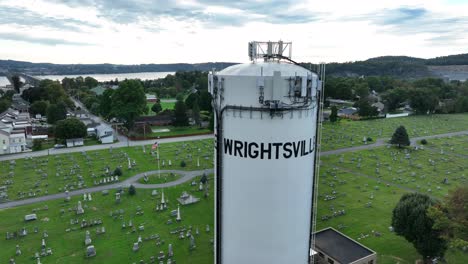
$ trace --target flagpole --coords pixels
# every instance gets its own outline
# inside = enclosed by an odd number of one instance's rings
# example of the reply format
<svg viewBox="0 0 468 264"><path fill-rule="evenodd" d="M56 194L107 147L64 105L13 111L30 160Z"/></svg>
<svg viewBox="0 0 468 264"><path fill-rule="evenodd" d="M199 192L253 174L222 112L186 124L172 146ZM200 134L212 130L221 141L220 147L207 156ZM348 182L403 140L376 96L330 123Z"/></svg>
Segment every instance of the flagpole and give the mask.
<svg viewBox="0 0 468 264"><path fill-rule="evenodd" d="M158 178L160 178L160 164L159 149L159 145L158 143L157 150L157 154L158 168Z"/></svg>

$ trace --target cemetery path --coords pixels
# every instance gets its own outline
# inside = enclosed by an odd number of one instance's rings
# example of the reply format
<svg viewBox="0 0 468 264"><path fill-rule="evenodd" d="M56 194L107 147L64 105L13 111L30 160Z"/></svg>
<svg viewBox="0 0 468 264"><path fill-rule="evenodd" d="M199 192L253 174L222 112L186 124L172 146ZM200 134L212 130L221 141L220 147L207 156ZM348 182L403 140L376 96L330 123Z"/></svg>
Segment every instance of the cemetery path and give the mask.
<svg viewBox="0 0 468 264"><path fill-rule="evenodd" d="M204 174L204 173L209 174L213 173L213 169L204 169L206 170L192 171L168 170L161 170L160 173L174 173L182 175L180 178L174 181L160 184L142 184L137 182L140 178L144 177L145 173L148 175L158 174L158 171L151 171L140 173L129 178L121 182L116 183L107 185L103 185L89 188L72 191L69 192L69 196L81 195L85 193L90 193L99 192L105 190L115 189L123 186L127 186L131 184L138 188L148 189L159 188L163 188L175 186L189 181L195 177ZM14 201L4 203L0 203L0 210L10 208L31 204L41 202L45 202L47 201L66 197L66 193L56 193L58 194L53 194L34 198Z"/></svg>
<svg viewBox="0 0 468 264"><path fill-rule="evenodd" d="M371 144L358 146L327 151L322 152L321 151L320 156L324 156L340 154L342 153L349 152L364 150L379 147L384 146L388 143L385 143L390 139L378 139L375 143ZM414 145L419 141L423 139L439 138L455 136L462 135L468 135L468 131L460 131L458 132L454 132L442 134L434 135L419 137L415 137L410 139L411 143L411 145Z"/></svg>

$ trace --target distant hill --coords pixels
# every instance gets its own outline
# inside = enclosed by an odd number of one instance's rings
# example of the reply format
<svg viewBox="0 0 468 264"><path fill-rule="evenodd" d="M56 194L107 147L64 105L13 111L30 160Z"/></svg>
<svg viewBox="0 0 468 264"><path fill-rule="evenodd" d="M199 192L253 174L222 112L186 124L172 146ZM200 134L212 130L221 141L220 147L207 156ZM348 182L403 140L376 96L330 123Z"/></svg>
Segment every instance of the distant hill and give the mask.
<svg viewBox="0 0 468 264"><path fill-rule="evenodd" d="M447 77L451 79L463 79L466 73L466 67L435 67L438 66L453 66L468 65L468 54L453 55L427 59L405 56L384 56L372 58L362 61L339 63L327 63L327 74L335 76L390 76L405 79L412 79L426 77ZM0 73L6 71L17 71L27 73L33 75L48 75L95 74L118 73L155 72L188 71L207 71L213 69L221 70L237 63L227 62L213 62L193 64L182 63L168 64L148 64L130 65L108 64L68 64L34 63L21 61L7 60L0 60ZM305 67L309 68L310 63L302 63Z"/></svg>
<svg viewBox="0 0 468 264"><path fill-rule="evenodd" d="M128 65L106 64L63 64L41 63L34 63L21 61L7 60L0 60L0 72L4 71L23 72L32 75L61 75L84 74L96 74L119 73L155 72L195 71L193 70L206 71L214 69L223 69L237 63L223 62L213 62L194 64L181 63L169 64L150 64Z"/></svg>

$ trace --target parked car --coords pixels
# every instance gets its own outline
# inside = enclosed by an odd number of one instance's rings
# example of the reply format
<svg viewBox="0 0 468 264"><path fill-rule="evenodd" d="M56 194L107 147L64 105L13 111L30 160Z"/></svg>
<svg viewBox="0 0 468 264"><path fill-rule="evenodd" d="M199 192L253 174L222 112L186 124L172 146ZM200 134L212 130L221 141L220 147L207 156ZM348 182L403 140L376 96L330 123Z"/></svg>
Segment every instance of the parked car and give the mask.
<svg viewBox="0 0 468 264"><path fill-rule="evenodd" d="M54 147L56 149L65 148L66 146L62 144L55 144Z"/></svg>

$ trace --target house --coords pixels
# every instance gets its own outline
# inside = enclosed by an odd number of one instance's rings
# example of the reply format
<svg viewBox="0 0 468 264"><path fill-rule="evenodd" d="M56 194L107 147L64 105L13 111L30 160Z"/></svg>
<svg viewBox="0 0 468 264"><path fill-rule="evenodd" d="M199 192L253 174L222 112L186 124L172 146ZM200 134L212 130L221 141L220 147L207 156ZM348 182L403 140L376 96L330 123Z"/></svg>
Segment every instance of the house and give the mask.
<svg viewBox="0 0 468 264"><path fill-rule="evenodd" d="M146 101L149 102L155 103L159 101L157 97L155 96L157 95L149 94L145 94L146 98Z"/></svg>
<svg viewBox="0 0 468 264"><path fill-rule="evenodd" d="M82 146L84 145L84 141L83 138L74 138L72 139L66 139L66 146L69 147L73 147Z"/></svg>
<svg viewBox="0 0 468 264"><path fill-rule="evenodd" d="M96 130L96 135L98 140L103 144L108 144L113 143L114 139L114 133L113 129L109 126L105 124L100 124L95 128Z"/></svg>
<svg viewBox="0 0 468 264"><path fill-rule="evenodd" d="M339 109L337 115L340 117L349 117L355 114L356 112L357 114L357 109L353 107L349 107L345 108Z"/></svg>
<svg viewBox="0 0 468 264"><path fill-rule="evenodd" d="M9 137L9 147L8 145L9 152L7 153L18 153L27 150L27 145L26 141L25 134L20 132L21 133L11 133Z"/></svg>
<svg viewBox="0 0 468 264"><path fill-rule="evenodd" d="M377 253L340 232L330 227L315 233L315 248L313 249L316 253L313 257L313 263L322 264L376 264L377 258Z"/></svg>
<svg viewBox="0 0 468 264"><path fill-rule="evenodd" d="M370 106L376 107L379 113L382 113L383 109L384 111L385 105L381 102L377 102L373 104Z"/></svg>

